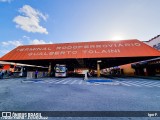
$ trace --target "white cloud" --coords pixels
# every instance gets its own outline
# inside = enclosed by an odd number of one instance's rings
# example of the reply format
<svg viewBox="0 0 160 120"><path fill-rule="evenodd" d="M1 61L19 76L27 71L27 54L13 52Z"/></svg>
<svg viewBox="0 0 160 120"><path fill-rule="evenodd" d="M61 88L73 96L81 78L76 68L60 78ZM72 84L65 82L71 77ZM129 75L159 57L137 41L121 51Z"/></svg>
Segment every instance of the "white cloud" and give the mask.
<svg viewBox="0 0 160 120"><path fill-rule="evenodd" d="M1 46L0 51L0 57L4 55L12 50L17 47L21 45L25 45L32 44L30 45L43 44L52 44L52 42L51 41L47 42L45 40L31 39L31 38L27 36L23 36L22 38L24 38L22 40L18 40L8 41L0 42Z"/></svg>
<svg viewBox="0 0 160 120"><path fill-rule="evenodd" d="M52 44L52 42L48 42L48 43L43 40L33 39L35 40L30 41L30 44Z"/></svg>
<svg viewBox="0 0 160 120"><path fill-rule="evenodd" d="M26 42L26 39L29 43L29 44L33 45L34 44L52 44L52 42L51 41L47 42L44 40L32 39L28 36L25 36L24 34L23 39L24 41L24 38Z"/></svg>
<svg viewBox="0 0 160 120"><path fill-rule="evenodd" d="M5 54L11 51L9 50L0 50L0 53Z"/></svg>
<svg viewBox="0 0 160 120"><path fill-rule="evenodd" d="M39 33L49 34L48 33L47 29L43 27L39 24L40 22L40 18L41 18L46 21L48 17L48 15L46 15L35 9L28 5L24 5L23 7L19 9L19 12L23 14L21 15L16 16L13 20L17 25L15 26L18 28L22 28L20 29L24 30L28 32Z"/></svg>
<svg viewBox="0 0 160 120"><path fill-rule="evenodd" d="M1 46L0 51L0 57L6 54L12 50L16 47L22 45L23 45L21 40L15 40L11 41L6 41L0 42Z"/></svg>
<svg viewBox="0 0 160 120"><path fill-rule="evenodd" d="M12 41L2 42L2 45L5 46L11 46L11 45L15 47L22 45L23 45L21 41L15 40L17 41Z"/></svg>
<svg viewBox="0 0 160 120"><path fill-rule="evenodd" d="M13 0L0 0L0 2L9 2L9 3Z"/></svg>
<svg viewBox="0 0 160 120"><path fill-rule="evenodd" d="M30 40L30 37L26 36L23 36L24 39Z"/></svg>

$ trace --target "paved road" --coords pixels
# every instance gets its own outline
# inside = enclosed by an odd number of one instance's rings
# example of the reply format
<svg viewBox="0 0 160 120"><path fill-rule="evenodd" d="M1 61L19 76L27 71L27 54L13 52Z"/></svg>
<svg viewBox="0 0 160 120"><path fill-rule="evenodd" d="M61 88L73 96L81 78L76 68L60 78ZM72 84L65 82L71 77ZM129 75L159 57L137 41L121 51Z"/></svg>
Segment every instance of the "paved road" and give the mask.
<svg viewBox="0 0 160 120"><path fill-rule="evenodd" d="M32 80L33 79L29 80L31 79L22 81L25 83L30 83L28 82L34 83L44 83L59 84L87 84L87 82L82 79L84 78L77 78L79 79L75 78L44 78L46 79L43 78L41 79L37 79L39 81L35 82L34 81L34 80L37 81L34 79Z"/></svg>
<svg viewBox="0 0 160 120"><path fill-rule="evenodd" d="M128 86L143 87L160 87L160 81L156 80L149 80L143 79L127 78L119 78L113 79L115 80L107 78L106 78L102 78L100 79L109 80L113 80L113 84L114 83L119 83L116 85ZM98 82L98 84L94 84L94 83L87 82L82 78L76 79L78 78L45 78L45 80L43 79L37 79L40 81L35 82L31 80L30 82L30 80L26 81L22 81L25 83L30 83L28 82L37 83L44 83L59 84L76 84L97 85L104 84L104 82ZM96 79L94 78L88 78L92 80L92 79ZM105 84L108 85L110 84Z"/></svg>
<svg viewBox="0 0 160 120"><path fill-rule="evenodd" d="M160 111L160 89L159 85L160 81L140 79L128 79L118 78L112 80L115 82L119 82L119 85L115 85L94 84L90 83L88 84L80 78L64 78L60 79L54 78L47 78L41 79L37 82L20 82L25 79L23 78L19 79L14 79L0 80L0 111L12 111L10 110L17 111L58 111ZM75 118L81 120L97 120L101 119L106 120L148 120L157 120L160 118L148 118L150 117L142 118L133 118L129 117L125 118L116 118ZM70 120L76 119L69 117L64 119ZM55 119L60 120L65 118L54 118ZM52 120L53 118L49 118Z"/></svg>
<svg viewBox="0 0 160 120"><path fill-rule="evenodd" d="M143 87L160 87L160 80L151 80L143 79L129 78L118 78L117 77L116 82L122 84L120 85L128 86Z"/></svg>

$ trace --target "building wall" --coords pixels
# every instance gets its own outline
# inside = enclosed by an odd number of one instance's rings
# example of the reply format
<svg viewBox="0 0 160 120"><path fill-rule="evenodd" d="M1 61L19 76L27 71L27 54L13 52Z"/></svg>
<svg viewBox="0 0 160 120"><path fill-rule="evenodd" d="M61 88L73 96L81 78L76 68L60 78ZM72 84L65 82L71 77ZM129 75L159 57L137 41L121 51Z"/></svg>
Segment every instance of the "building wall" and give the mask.
<svg viewBox="0 0 160 120"><path fill-rule="evenodd" d="M148 41L143 42L150 46L156 49L160 50L160 35L157 36Z"/></svg>

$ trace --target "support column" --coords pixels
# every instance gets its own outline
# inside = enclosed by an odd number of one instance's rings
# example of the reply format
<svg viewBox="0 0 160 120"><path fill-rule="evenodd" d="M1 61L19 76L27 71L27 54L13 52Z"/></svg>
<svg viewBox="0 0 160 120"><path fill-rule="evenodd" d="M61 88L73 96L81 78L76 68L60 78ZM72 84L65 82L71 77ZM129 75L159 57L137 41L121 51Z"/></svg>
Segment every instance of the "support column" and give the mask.
<svg viewBox="0 0 160 120"><path fill-rule="evenodd" d="M49 62L48 73L49 76L51 76L51 62Z"/></svg>
<svg viewBox="0 0 160 120"><path fill-rule="evenodd" d="M98 60L97 63L97 77L100 77L100 66L101 60Z"/></svg>

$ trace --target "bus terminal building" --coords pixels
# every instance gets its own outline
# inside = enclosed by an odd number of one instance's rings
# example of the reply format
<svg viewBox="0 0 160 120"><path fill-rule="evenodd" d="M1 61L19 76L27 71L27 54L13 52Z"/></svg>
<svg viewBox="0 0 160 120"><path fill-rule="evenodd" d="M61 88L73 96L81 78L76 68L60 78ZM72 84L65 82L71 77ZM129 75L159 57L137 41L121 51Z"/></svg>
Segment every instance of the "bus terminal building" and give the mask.
<svg viewBox="0 0 160 120"><path fill-rule="evenodd" d="M51 72L56 64L64 64L68 67L68 71L74 71L74 69L86 68L94 70L96 70L113 67L136 62L140 61L144 61L150 59L158 58L160 55L160 51L157 50L136 39L131 39L133 40L110 41L106 41L86 42L64 43L54 44L32 45L28 45L20 46L11 51L2 57L0 60L3 61L18 63L34 65L48 67L48 71ZM139 67L133 66L137 69ZM160 63L157 62L158 66Z"/></svg>

